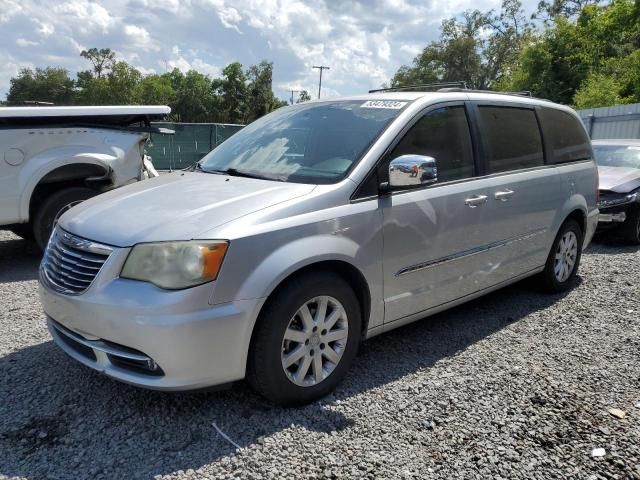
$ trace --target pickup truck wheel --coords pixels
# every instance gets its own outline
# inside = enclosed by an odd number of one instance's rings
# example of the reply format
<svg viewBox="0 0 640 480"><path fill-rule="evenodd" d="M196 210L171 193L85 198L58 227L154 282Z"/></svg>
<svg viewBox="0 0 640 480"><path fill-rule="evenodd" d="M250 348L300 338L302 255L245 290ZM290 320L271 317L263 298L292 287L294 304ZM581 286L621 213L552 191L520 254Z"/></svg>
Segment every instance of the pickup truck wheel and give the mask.
<svg viewBox="0 0 640 480"><path fill-rule="evenodd" d="M317 400L332 391L345 376L355 357L360 340L361 314L358 301L351 287L339 276L326 272L319 272L299 277L283 286L269 302L262 313L256 325L248 361L247 378L251 386L260 394L275 403L285 406L301 405Z"/></svg>
<svg viewBox="0 0 640 480"><path fill-rule="evenodd" d="M57 191L49 196L40 206L35 216L33 224L33 230L34 238L38 246L41 250L45 249L50 235L59 218L69 209L85 200L97 195L98 192L88 188L78 187L73 187Z"/></svg>
<svg viewBox="0 0 640 480"><path fill-rule="evenodd" d="M572 219L568 219L562 226L555 239L547 260L543 271L540 275L542 286L544 290L550 293L559 293L567 290L572 286L579 267L581 256L583 240L583 233L578 223Z"/></svg>
<svg viewBox="0 0 640 480"><path fill-rule="evenodd" d="M622 225L621 230L622 238L624 242L633 245L640 245L640 206L635 206L627 211L627 217Z"/></svg>

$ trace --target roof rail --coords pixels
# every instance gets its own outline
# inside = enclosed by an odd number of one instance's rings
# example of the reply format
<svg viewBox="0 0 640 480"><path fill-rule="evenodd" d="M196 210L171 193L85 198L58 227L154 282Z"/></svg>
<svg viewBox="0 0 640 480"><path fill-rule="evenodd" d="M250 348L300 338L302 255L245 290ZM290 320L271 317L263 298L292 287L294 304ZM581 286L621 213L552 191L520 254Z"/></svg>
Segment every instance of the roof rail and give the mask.
<svg viewBox="0 0 640 480"><path fill-rule="evenodd" d="M369 90L368 94L369 93L387 92L400 91L404 91L408 90L411 91L423 89L432 89L453 88L457 88L461 90L467 90L466 82L462 81L456 81L454 82L438 82L422 84L416 84L404 86L384 88L380 89Z"/></svg>
<svg viewBox="0 0 640 480"><path fill-rule="evenodd" d="M480 93L488 93L500 95L511 95L529 97L533 98L531 91L516 91L512 92L502 91L495 91L484 89L469 89L465 81L453 81L451 82L438 82L422 84L416 84L404 86L386 88L370 90L368 93L403 91L418 91L424 89L431 89L437 92L457 92Z"/></svg>
<svg viewBox="0 0 640 480"><path fill-rule="evenodd" d="M502 95L512 95L521 96L532 97L532 93L529 91L517 91L513 92L507 91L495 91L483 89L475 89L457 88L453 87L453 88L448 87L439 89L438 92L463 92L461 91L472 93L488 93Z"/></svg>

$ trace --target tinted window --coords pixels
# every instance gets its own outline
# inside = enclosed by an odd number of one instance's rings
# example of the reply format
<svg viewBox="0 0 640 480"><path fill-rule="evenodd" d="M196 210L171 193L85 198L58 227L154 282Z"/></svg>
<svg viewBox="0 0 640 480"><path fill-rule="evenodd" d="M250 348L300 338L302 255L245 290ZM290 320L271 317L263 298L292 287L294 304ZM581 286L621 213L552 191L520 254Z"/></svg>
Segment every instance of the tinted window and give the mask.
<svg viewBox="0 0 640 480"><path fill-rule="evenodd" d="M233 169L234 174L254 175L276 180L304 183L334 183L343 177L352 164L358 160L371 143L398 114L407 102L337 101L303 104L279 109L255 121L228 139L201 160L200 165L204 171L225 171Z"/></svg>
<svg viewBox="0 0 640 480"><path fill-rule="evenodd" d="M591 158L590 141L580 121L566 112L560 110L549 108L542 108L540 112L543 129L545 136L550 144L551 150L549 157L550 163L560 163L586 159Z"/></svg>
<svg viewBox="0 0 640 480"><path fill-rule="evenodd" d="M396 147L390 158L395 158L407 154L418 154L436 158L439 182L451 181L474 176L474 163L469 128L463 105L450 107L443 107L428 113L413 126Z"/></svg>
<svg viewBox="0 0 640 480"><path fill-rule="evenodd" d="M544 165L543 147L535 112L530 109L503 107L496 107L480 106L479 111L481 123L481 134L487 156L489 173L494 173L529 168Z"/></svg>

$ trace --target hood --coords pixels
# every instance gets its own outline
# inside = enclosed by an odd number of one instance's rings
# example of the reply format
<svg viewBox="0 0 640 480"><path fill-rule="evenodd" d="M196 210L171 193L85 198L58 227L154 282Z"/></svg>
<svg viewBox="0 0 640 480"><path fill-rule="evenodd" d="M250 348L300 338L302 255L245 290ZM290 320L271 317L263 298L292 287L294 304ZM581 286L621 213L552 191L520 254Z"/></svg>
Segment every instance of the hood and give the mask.
<svg viewBox="0 0 640 480"><path fill-rule="evenodd" d="M639 187L640 187L640 169L625 167L603 166L598 166L599 180L599 189L611 191L618 193L627 193Z"/></svg>
<svg viewBox="0 0 640 480"><path fill-rule="evenodd" d="M314 189L315 185L297 184L195 172L177 172L136 183L98 196L86 201L71 209L61 217L59 224L63 229L80 236L99 242L120 247L127 247L144 242L199 239L199 234L254 212L309 193Z"/></svg>

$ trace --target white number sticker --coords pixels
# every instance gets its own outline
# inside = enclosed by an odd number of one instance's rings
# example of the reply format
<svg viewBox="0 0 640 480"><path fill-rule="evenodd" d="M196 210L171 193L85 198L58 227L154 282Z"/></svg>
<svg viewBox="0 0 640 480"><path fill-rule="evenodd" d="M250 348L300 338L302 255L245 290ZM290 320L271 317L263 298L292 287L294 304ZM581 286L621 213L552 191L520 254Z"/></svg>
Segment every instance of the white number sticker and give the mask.
<svg viewBox="0 0 640 480"><path fill-rule="evenodd" d="M394 109L400 109L408 103L402 101L380 100L370 100L365 102L361 106L361 108L373 108Z"/></svg>

